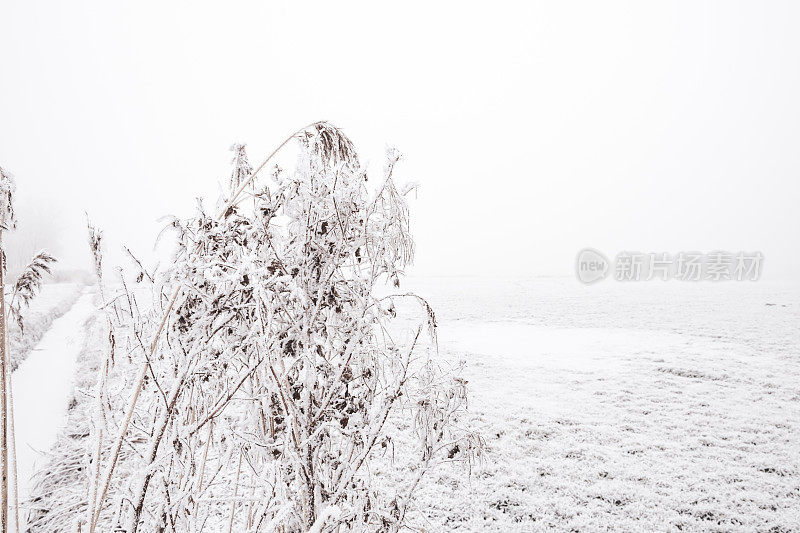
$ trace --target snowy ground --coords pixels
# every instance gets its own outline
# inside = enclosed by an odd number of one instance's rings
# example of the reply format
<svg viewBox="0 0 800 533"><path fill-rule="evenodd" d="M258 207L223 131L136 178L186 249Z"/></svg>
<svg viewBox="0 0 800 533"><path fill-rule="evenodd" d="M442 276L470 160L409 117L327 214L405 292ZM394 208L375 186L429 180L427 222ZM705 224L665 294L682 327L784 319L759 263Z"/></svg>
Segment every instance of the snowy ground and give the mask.
<svg viewBox="0 0 800 533"><path fill-rule="evenodd" d="M55 442L59 430L63 424L69 401L73 393L73 380L77 355L83 349L85 333L84 323L96 309L92 302L92 295L87 289L66 313L52 322L50 327L29 355L12 374L15 414L15 428L19 485L19 500L24 502L29 493L31 476L44 460L43 454L47 453Z"/></svg>
<svg viewBox="0 0 800 533"><path fill-rule="evenodd" d="M487 462L465 483L459 470L444 471L424 486L428 531L649 530L800 531L800 288L796 285L746 284L709 285L649 284L584 287L571 280L486 281L449 279L411 283L439 310L441 357L467 360L466 376L472 387L471 418L487 438Z"/></svg>
<svg viewBox="0 0 800 533"><path fill-rule="evenodd" d="M47 283L43 285L42 290L31 303L30 307L23 311L24 323L24 335L14 320L9 321L9 337L11 367L15 369L19 363L25 358L51 326L52 322L71 308L80 294L83 286L81 283L64 282L60 283Z"/></svg>
<svg viewBox="0 0 800 533"><path fill-rule="evenodd" d="M448 466L426 480L419 493L425 531L695 531L800 531L800 285L753 283L702 284L658 283L620 284L611 281L587 288L570 279L488 280L449 278L410 281L402 290L414 289L429 298L439 318L440 358L465 361L472 394L468 421L483 433L487 446L486 460L467 476L464 470ZM92 309L86 295L43 342L45 357L28 361L39 370L60 357L70 362L78 342L68 343ZM63 383L46 392L31 370L31 395L52 397L56 405L47 416L66 412ZM19 406L22 387L14 383ZM67 381L67 367L56 372Z"/></svg>

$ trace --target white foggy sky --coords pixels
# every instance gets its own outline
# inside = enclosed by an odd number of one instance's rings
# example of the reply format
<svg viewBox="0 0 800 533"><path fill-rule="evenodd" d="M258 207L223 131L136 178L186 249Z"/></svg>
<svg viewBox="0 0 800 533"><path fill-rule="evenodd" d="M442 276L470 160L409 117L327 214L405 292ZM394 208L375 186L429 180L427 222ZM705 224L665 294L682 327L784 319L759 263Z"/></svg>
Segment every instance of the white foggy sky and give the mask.
<svg viewBox="0 0 800 533"><path fill-rule="evenodd" d="M258 162L293 129L324 118L343 128L379 171L386 143L397 146L407 157L397 174L423 186L412 208L418 251L414 274L571 275L576 251L588 245L604 251L761 250L767 276L796 277L800 269L800 5L792 2L557 2L457 4L409 3L141 2L121 4L97 1L41 2L5 0L0 8L0 164L16 174L21 212L43 217L58 235L58 252L70 265L86 261L84 210L105 230L112 252L124 241L140 252L150 250L162 214L188 215L197 195L212 196L229 171L230 144L246 141L252 162Z"/></svg>

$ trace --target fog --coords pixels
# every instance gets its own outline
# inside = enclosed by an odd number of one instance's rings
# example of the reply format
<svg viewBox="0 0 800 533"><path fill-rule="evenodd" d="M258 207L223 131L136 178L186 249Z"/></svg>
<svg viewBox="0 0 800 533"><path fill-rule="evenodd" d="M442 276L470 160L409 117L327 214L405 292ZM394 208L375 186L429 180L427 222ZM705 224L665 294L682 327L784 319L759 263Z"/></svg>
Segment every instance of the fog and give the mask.
<svg viewBox="0 0 800 533"><path fill-rule="evenodd" d="M759 250L765 255L765 278L795 278L800 270L800 98L799 4L788 2L687 2L663 3L531 2L487 4L391 4L138 2L126 5L100 1L46 2L6 1L0 11L0 164L16 175L21 226L17 248L48 246L71 268L88 264L84 212L105 231L113 258L123 242L149 258L162 214L188 215L200 195L212 206L218 185L228 175L232 142L246 142L251 161L258 163L291 132L314 120L325 119L346 130L377 174L387 143L406 154L396 175L422 185L412 207L418 255L413 274L571 275L576 251L588 245L612 255L618 251Z"/></svg>

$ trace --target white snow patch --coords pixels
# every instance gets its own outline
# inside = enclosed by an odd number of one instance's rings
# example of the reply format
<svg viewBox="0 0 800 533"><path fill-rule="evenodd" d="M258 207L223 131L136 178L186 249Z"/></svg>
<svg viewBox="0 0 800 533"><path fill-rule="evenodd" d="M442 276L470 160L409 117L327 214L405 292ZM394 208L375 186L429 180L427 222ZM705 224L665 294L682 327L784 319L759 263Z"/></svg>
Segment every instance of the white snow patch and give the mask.
<svg viewBox="0 0 800 533"><path fill-rule="evenodd" d="M12 375L12 384L14 399L17 464L19 480L19 502L25 501L31 488L30 480L42 455L50 450L56 439L59 429L63 423L68 404L73 392L73 380L77 355L82 349L85 336L84 323L96 309L92 301L92 294L85 291L68 312L53 322L38 344Z"/></svg>
<svg viewBox="0 0 800 533"><path fill-rule="evenodd" d="M70 309L82 292L82 285L70 282L61 282L59 283L45 283L41 291L33 300L30 306L23 310L24 331L20 330L15 320L9 320L9 332L10 362L12 370L16 369L19 364L40 340L55 319L61 316Z"/></svg>
<svg viewBox="0 0 800 533"><path fill-rule="evenodd" d="M474 466L468 479L465 470L447 465L421 483L418 505L420 526L430 531L499 532L522 531L796 531L800 522L800 456L797 443L800 432L800 329L800 286L789 284L609 284L589 290L573 280L485 281L457 279L428 281L422 292L436 311L439 325L439 357L447 363L462 359L470 390L470 412L463 423L480 430L486 442L485 463ZM390 475L397 479L409 474L400 468Z"/></svg>
<svg viewBox="0 0 800 533"><path fill-rule="evenodd" d="M684 342L679 335L652 331L641 331L619 328L548 328L523 324L460 321L445 323L440 330L439 337L440 343L451 348L486 355L491 355L502 358L505 365L531 368L542 367L589 371L620 364L620 355L633 355L650 350L668 348Z"/></svg>

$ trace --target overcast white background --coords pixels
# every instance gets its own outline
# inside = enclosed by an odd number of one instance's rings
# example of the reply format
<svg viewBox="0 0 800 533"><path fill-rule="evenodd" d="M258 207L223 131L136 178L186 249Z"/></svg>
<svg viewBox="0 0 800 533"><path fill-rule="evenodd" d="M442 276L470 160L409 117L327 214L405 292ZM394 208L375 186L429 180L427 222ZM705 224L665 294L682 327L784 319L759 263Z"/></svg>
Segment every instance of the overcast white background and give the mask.
<svg viewBox="0 0 800 533"><path fill-rule="evenodd" d="M257 163L293 129L323 118L344 129L378 170L385 144L396 145L407 157L398 174L423 185L413 207L418 253L415 274L571 275L576 251L588 245L612 255L619 251L760 250L765 254L765 277L795 277L800 270L800 5L792 2L631 2L417 3L135 2L4 2L0 8L0 164L16 174L22 221L47 244L69 264L85 263L84 209L107 233L112 251L124 241L141 252L151 248L161 214L188 214L197 195L213 196L229 169L231 142L247 142L251 160Z"/></svg>

